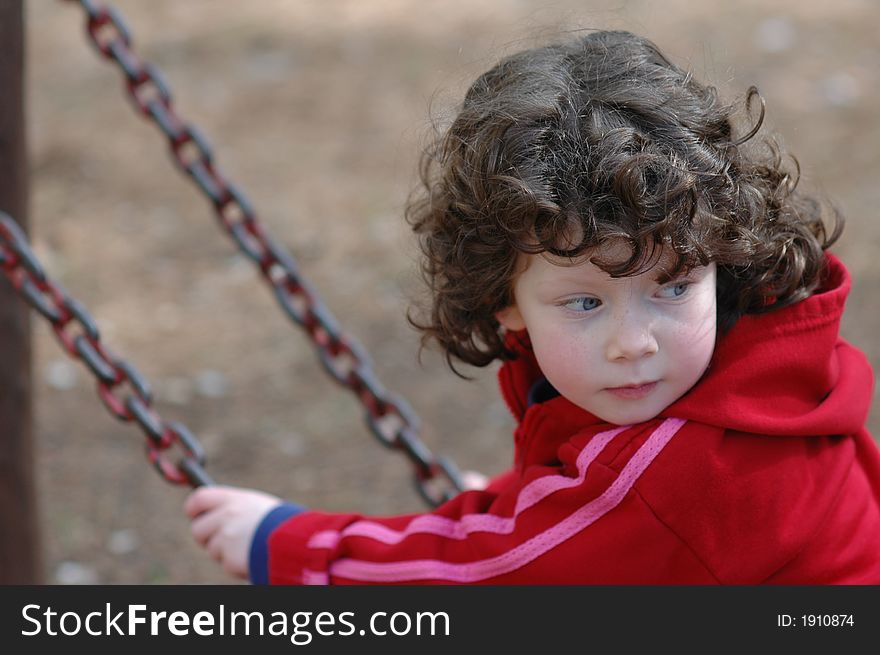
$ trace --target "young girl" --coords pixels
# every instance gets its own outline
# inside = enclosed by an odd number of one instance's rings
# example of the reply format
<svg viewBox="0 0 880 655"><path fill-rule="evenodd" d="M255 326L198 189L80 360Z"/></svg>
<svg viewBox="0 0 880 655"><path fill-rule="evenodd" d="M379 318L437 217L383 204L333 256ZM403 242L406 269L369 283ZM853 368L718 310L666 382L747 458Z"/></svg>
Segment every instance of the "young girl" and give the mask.
<svg viewBox="0 0 880 655"><path fill-rule="evenodd" d="M195 539L232 574L270 583L753 584L880 583L880 454L864 425L872 396L873 374L864 356L837 335L850 280L845 267L825 250L841 232L836 215L828 232L820 204L798 193L772 140L767 157L745 148L764 118L740 135L734 125L734 109L665 58L651 42L625 32L594 32L568 43L525 51L502 61L474 82L454 123L426 156L425 194L409 213L425 254L424 270L434 298L429 320L417 326L442 346L449 361L482 366L501 359L500 389L517 421L514 467L481 490L468 490L429 513L379 518L307 510L259 492L224 487L198 488L185 502Z"/></svg>

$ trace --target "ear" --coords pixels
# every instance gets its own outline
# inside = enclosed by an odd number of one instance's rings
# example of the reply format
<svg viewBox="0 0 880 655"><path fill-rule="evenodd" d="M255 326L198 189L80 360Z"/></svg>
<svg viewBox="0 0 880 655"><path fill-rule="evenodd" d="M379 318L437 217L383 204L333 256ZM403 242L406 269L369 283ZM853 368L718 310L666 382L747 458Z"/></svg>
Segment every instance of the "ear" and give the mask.
<svg viewBox="0 0 880 655"><path fill-rule="evenodd" d="M498 311L495 315L496 318L503 327L508 331L517 331L525 329L526 325L521 313L515 304Z"/></svg>

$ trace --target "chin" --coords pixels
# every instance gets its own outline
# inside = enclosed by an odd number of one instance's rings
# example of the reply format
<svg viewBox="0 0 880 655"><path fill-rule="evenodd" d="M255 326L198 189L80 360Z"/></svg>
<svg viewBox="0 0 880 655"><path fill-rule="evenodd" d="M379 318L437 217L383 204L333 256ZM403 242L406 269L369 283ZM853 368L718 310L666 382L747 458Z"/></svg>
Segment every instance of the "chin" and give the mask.
<svg viewBox="0 0 880 655"><path fill-rule="evenodd" d="M657 417L663 409L644 408L646 409L634 409L630 411L611 412L593 413L606 422L619 426L632 425L645 422Z"/></svg>

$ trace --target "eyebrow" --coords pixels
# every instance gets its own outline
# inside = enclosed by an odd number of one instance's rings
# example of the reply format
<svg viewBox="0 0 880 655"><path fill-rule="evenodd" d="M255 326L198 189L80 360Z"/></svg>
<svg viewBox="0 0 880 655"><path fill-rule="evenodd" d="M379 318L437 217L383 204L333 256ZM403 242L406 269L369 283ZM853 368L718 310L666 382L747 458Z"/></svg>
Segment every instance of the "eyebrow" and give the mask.
<svg viewBox="0 0 880 655"><path fill-rule="evenodd" d="M665 270L660 272L654 279L657 284L664 284L677 279L689 279L693 277L696 279L700 278L704 272L709 267L706 265L696 265L689 268L684 267L676 272L671 273Z"/></svg>
<svg viewBox="0 0 880 655"><path fill-rule="evenodd" d="M662 285L677 279L685 279L690 278L692 274L705 268L705 266L695 266L689 269L682 269L678 271L669 271L665 269L661 269L658 273L651 278L656 284ZM560 278L550 281L544 281L539 284L539 288L550 287L563 284L567 285L600 284L604 284L610 280L606 277L586 279L581 276L561 276ZM636 276L622 276L615 278L610 278L611 281Z"/></svg>
<svg viewBox="0 0 880 655"><path fill-rule="evenodd" d="M668 271L664 269L660 271L657 275L653 277L656 284L662 285L671 281L681 276L684 274L685 278L690 272L681 271L674 273Z"/></svg>

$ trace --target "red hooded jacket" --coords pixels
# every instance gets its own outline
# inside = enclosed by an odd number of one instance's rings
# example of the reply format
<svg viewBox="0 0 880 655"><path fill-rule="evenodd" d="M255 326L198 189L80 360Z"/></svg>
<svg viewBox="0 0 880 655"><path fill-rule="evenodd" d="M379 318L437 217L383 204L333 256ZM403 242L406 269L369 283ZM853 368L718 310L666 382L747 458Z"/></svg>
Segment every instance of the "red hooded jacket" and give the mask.
<svg viewBox="0 0 880 655"><path fill-rule="evenodd" d="M746 316L719 339L709 368L698 384L655 419L632 426L611 426L559 396L529 406L527 393L542 376L523 332L509 339L521 356L503 365L499 373L502 393L518 421L514 469L495 479L486 491L467 491L429 513L379 518L308 511L282 522L268 537L270 583L690 584L880 584L880 452L864 426L872 397L873 375L864 355L837 336L850 279L842 263L831 256L825 288L799 304L758 316Z"/></svg>

